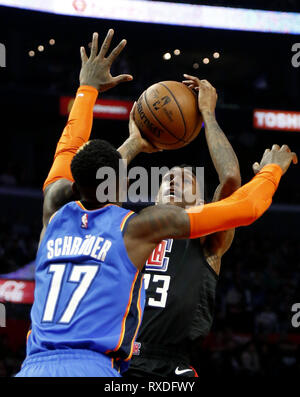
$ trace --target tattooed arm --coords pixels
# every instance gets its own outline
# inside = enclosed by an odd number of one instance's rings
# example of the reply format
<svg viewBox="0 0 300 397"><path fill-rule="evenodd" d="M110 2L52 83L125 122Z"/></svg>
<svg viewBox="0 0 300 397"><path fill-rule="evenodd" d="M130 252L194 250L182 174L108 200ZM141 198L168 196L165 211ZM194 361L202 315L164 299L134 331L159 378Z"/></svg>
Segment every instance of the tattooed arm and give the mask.
<svg viewBox="0 0 300 397"><path fill-rule="evenodd" d="M241 186L241 179L239 166L239 162L231 145L227 138L219 126L215 116L210 112L206 111L202 113L204 118L206 140L212 160L219 177L219 185L216 190L213 201L217 201L227 197Z"/></svg>
<svg viewBox="0 0 300 397"><path fill-rule="evenodd" d="M129 127L129 136L125 142L118 148L118 150L124 160L126 160L128 165L140 152L151 153L156 152L159 150L145 139L142 136L134 120L133 114L136 104L135 102L130 114Z"/></svg>
<svg viewBox="0 0 300 397"><path fill-rule="evenodd" d="M205 130L206 138L210 154L219 178L219 184L214 194L213 201L214 202L221 200L229 196L241 186L241 179L238 160L232 147L217 122L214 115L208 112L202 112L205 125ZM232 229L208 235L204 244L204 249L207 260L218 275L220 271L221 258L226 251L230 248L234 237L235 229Z"/></svg>
<svg viewBox="0 0 300 397"><path fill-rule="evenodd" d="M230 143L220 127L215 117L215 110L217 99L217 94L215 88L206 80L200 80L194 76L184 75L188 80L183 81L191 88L198 90L198 103L205 125L205 135L210 155L219 178L219 184L214 195L213 202L221 200L229 196L241 186L241 179L238 160ZM232 242L234 235L234 229L230 230L224 231L210 235L206 239L204 245L206 256L210 264L218 274L220 265L220 260L222 256L229 248Z"/></svg>
<svg viewBox="0 0 300 397"><path fill-rule="evenodd" d="M213 233L251 224L263 214L269 207L282 175L286 172L292 161L297 164L297 156L285 144L281 148L277 145L273 145L272 150L268 149L265 152L258 168L259 172L250 182L241 187L229 197L220 201L202 206L191 207L187 210L176 206L168 205L158 205L149 207L143 210L136 216L130 219L124 234L124 241L129 257L137 268L141 270L145 262L157 244L162 240L168 238L196 238Z"/></svg>

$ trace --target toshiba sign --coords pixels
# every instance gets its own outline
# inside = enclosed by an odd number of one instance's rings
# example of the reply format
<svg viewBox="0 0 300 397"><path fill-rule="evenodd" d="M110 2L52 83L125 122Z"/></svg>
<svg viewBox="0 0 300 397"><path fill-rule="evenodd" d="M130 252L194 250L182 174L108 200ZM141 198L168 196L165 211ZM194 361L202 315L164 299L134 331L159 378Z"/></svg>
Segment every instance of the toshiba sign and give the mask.
<svg viewBox="0 0 300 397"><path fill-rule="evenodd" d="M254 112L254 119L253 117L254 128L259 129L277 130L296 131L300 131L300 112L286 111L271 110L255 109Z"/></svg>

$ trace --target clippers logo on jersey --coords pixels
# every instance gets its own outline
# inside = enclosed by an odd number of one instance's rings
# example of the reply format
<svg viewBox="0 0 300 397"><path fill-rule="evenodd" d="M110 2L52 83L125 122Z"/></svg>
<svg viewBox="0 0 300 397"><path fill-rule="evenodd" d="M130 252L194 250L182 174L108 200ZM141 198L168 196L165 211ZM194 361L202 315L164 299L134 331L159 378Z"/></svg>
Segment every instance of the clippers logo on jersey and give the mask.
<svg viewBox="0 0 300 397"><path fill-rule="evenodd" d="M166 253L170 253L172 248L173 240L174 239L171 239L167 240L163 240L155 249L152 253L148 260L147 260L145 268L146 270L159 271L163 272L167 271L168 266L169 262L169 257L166 257Z"/></svg>
<svg viewBox="0 0 300 397"><path fill-rule="evenodd" d="M88 227L88 214L84 214L81 219L81 228L87 229Z"/></svg>
<svg viewBox="0 0 300 397"><path fill-rule="evenodd" d="M133 351L133 355L140 355L140 353L141 343L137 342L134 342Z"/></svg>

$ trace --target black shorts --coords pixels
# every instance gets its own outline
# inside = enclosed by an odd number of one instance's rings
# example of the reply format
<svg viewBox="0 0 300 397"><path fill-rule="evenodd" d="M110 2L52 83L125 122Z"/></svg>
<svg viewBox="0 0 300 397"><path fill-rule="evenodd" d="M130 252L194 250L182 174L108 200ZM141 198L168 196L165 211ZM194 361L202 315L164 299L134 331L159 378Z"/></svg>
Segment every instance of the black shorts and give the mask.
<svg viewBox="0 0 300 397"><path fill-rule="evenodd" d="M194 368L190 364L190 360L187 354L176 349L158 347L153 345L146 345L144 344L137 349L135 349L136 353L132 358L129 369L122 376L129 377L194 377L198 377L198 375Z"/></svg>

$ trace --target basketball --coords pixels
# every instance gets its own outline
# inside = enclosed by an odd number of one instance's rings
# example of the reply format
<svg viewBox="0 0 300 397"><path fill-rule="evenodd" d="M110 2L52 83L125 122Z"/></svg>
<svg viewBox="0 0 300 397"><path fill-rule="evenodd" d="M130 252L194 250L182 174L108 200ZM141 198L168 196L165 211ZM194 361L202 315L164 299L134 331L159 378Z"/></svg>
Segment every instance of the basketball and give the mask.
<svg viewBox="0 0 300 397"><path fill-rule="evenodd" d="M155 146L160 149L171 150L180 148L187 145L196 138L200 131L203 121L201 114L198 108L197 95L189 88L182 83L174 81L162 81L151 86L141 94L137 102L134 113L134 119L143 136Z"/></svg>

